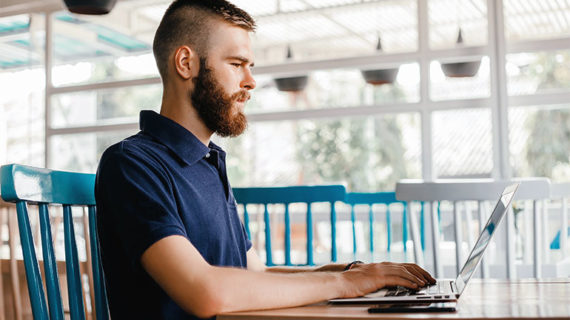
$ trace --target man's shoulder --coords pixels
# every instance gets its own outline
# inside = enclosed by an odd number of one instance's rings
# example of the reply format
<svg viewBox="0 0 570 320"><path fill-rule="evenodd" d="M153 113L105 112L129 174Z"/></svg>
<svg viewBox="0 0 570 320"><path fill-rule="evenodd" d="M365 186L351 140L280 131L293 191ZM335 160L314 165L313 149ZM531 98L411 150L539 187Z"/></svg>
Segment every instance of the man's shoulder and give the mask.
<svg viewBox="0 0 570 320"><path fill-rule="evenodd" d="M104 162L111 158L114 160L129 159L137 159L141 160L147 158L149 154L154 153L162 149L164 149L162 145L143 133L140 132L112 145L105 150L101 158L100 163Z"/></svg>
<svg viewBox="0 0 570 320"><path fill-rule="evenodd" d="M100 159L97 174L98 176L103 172L113 172L134 166L132 165L157 169L162 166L161 154L167 150L164 146L147 135L140 132L112 145L105 150Z"/></svg>

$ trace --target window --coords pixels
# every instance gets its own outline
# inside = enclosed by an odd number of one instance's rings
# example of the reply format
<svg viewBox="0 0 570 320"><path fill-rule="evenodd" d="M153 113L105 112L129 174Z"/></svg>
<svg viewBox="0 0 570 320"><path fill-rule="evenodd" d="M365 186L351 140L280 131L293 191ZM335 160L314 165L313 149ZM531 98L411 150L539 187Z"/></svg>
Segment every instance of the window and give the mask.
<svg viewBox="0 0 570 320"><path fill-rule="evenodd" d="M421 178L420 157L420 122L418 113L400 113L366 117L252 123L244 135L238 138L221 141L228 153L228 175L234 186L257 186L346 183L350 191L392 191L396 181L405 178Z"/></svg>
<svg viewBox="0 0 570 320"><path fill-rule="evenodd" d="M0 87L5 88L0 96L0 163L18 163L39 166L44 166L44 108L45 72L43 60L44 54L44 14L28 14L0 18Z"/></svg>

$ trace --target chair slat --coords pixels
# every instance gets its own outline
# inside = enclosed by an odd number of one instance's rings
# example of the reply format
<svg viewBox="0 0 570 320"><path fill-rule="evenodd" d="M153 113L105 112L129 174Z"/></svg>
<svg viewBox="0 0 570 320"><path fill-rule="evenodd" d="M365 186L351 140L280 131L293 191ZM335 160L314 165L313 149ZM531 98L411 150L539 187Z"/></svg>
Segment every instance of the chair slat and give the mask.
<svg viewBox="0 0 570 320"><path fill-rule="evenodd" d="M97 320L105 320L109 319L107 300L104 279L103 280L102 270L99 252L99 246L97 237L96 218L95 206L88 206L89 226L89 231L92 253L93 275L93 279L95 295L95 304L96 308L95 312Z"/></svg>
<svg viewBox="0 0 570 320"><path fill-rule="evenodd" d="M79 263L72 216L71 206L65 204L63 208L64 214L64 236L66 260L66 268L70 313L71 319L74 320L78 319L81 320L85 319L85 314L81 287L82 285L80 274Z"/></svg>
<svg viewBox="0 0 570 320"><path fill-rule="evenodd" d="M28 277L28 288L34 319L48 320L48 311L40 272L34 247L26 203L23 201L18 201L16 204L20 237L24 259L24 263L27 277Z"/></svg>
<svg viewBox="0 0 570 320"><path fill-rule="evenodd" d="M336 211L335 207L334 202L330 202L331 208L330 218L331 228L331 259L332 263L337 261L337 255L336 234Z"/></svg>
<svg viewBox="0 0 570 320"><path fill-rule="evenodd" d="M356 230L355 223L356 219L355 216L355 210L354 205L351 205L351 224L352 230L353 250L353 260L356 260L357 247L356 240Z"/></svg>
<svg viewBox="0 0 570 320"><path fill-rule="evenodd" d="M390 253L391 251L391 222L390 207L388 203L386 206L386 219L387 237L387 252Z"/></svg>
<svg viewBox="0 0 570 320"><path fill-rule="evenodd" d="M371 261L374 261L374 216L373 207L370 203L370 205L368 205L369 209L369 243L371 257Z"/></svg>
<svg viewBox="0 0 570 320"><path fill-rule="evenodd" d="M306 229L307 245L306 243L307 249L307 265L311 266L314 265L313 252L313 222L312 217L311 204L307 202L306 223Z"/></svg>
<svg viewBox="0 0 570 320"><path fill-rule="evenodd" d="M407 220L408 222L407 215L407 204L405 203L403 204L402 221L402 230L403 248L404 252L407 252L408 228L408 225Z"/></svg>
<svg viewBox="0 0 570 320"><path fill-rule="evenodd" d="M44 270L47 293L50 317L50 319L64 319L62 302L59 285L59 281L57 265L53 247L53 240L51 231L49 213L47 204L43 203L39 205L39 217L41 232L43 257L44 263Z"/></svg>
<svg viewBox="0 0 570 320"><path fill-rule="evenodd" d="M264 212L265 232L265 236L266 258L266 265L269 266L273 266L272 255L271 234L271 229L269 213L267 204L264 204Z"/></svg>
<svg viewBox="0 0 570 320"><path fill-rule="evenodd" d="M284 215L285 227L285 265L290 266L292 265L291 256L291 226L290 219L289 204L285 202L285 211Z"/></svg>
<svg viewBox="0 0 570 320"><path fill-rule="evenodd" d="M421 248L422 252L425 251L425 204L422 200L422 202L420 202L421 209L420 210L420 236ZM408 202L408 206L412 211L412 207L411 202Z"/></svg>

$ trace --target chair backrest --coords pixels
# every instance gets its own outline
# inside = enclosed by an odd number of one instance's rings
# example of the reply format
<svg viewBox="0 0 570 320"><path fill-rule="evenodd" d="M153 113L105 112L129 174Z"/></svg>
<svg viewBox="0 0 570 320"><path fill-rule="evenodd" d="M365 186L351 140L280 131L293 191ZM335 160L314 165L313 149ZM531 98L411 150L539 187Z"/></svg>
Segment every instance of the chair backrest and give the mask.
<svg viewBox="0 0 570 320"><path fill-rule="evenodd" d="M12 164L3 166L0 170L1 196L7 202L16 202L18 222L26 275L32 310L34 319L64 319L63 306L60 292L57 265L53 247L48 206L54 204L63 205L63 216L66 272L70 314L71 319L85 319L85 314L77 249L71 206L84 206L88 208L90 241L91 247L93 276L96 316L97 320L109 318L104 282L99 256L95 217L95 204L94 191L95 175L51 170L20 165ZM28 203L38 205L45 278L47 293L47 305L41 276L35 251L28 213Z"/></svg>
<svg viewBox="0 0 570 320"><path fill-rule="evenodd" d="M404 252L407 252L407 233L406 202L397 200L395 192L374 192L370 193L354 192L346 193L345 203L351 206L351 218L353 242L353 253L355 261L357 248L356 243L356 229L355 225L356 219L355 210L355 206L360 205L367 205L369 209L369 249L372 262L374 259L374 218L373 205L378 204L385 205L386 209L387 252L391 252L391 210L390 206L395 203L399 203L403 205L402 225L402 235Z"/></svg>
<svg viewBox="0 0 570 320"><path fill-rule="evenodd" d="M307 253L307 265L314 265L313 252L313 223L311 207L311 203L322 202L326 202L330 203L331 210L330 214L331 226L331 261L337 261L336 230L336 217L335 202L340 201L344 201L346 192L345 186L340 185L323 185L319 186L304 186L270 187L233 188L233 192L237 202L244 205L244 224L249 237L251 238L249 226L249 216L247 206L249 204L259 204L264 206L265 239L266 255L266 264L270 266L274 265L272 256L270 218L268 208L268 204L285 204L284 220L285 228L285 265L292 265L291 258L291 228L289 208L289 204L294 203L307 203L306 219Z"/></svg>
<svg viewBox="0 0 570 320"><path fill-rule="evenodd" d="M553 183L551 186L551 199L559 199L561 202L561 227L559 231L557 231L555 236L550 245L550 249L560 249L563 259L568 255L567 251L568 245L568 235L570 235L570 227L568 227L568 208L567 203L570 198L570 183Z"/></svg>
<svg viewBox="0 0 570 320"><path fill-rule="evenodd" d="M483 225L486 220L486 213L484 207L484 201L496 201L504 188L515 182L521 183L513 200L534 200L534 244L535 276L539 277L540 257L541 247L539 241L537 202L550 198L551 191L549 179L541 177L532 178L519 178L508 181L498 181L490 179L466 179L458 180L450 179L427 182L419 180L402 180L396 184L396 195L399 200L410 202L415 201L424 201L429 203L432 237L431 236L434 271L437 277L443 277L443 269L440 261L439 246L439 235L440 231L438 213L433 209L433 205L442 201L451 201L453 205L453 220L455 239L455 248L456 254L455 262L457 274L463 262L464 255L462 251L463 234L462 219L457 203L465 201L477 201L477 207L479 215L479 224ZM515 262L511 234L514 228L514 218L510 211L505 218L506 231L504 236L506 249L506 273L509 278L515 277ZM419 243L419 237L413 229L417 229L414 212L410 209L409 213L412 226L412 236L415 244ZM413 245L417 263L423 263L423 257L418 245ZM483 278L487 275L485 259L481 268ZM468 231L469 245L473 243L473 233ZM468 225L471 221L470 211L466 210Z"/></svg>

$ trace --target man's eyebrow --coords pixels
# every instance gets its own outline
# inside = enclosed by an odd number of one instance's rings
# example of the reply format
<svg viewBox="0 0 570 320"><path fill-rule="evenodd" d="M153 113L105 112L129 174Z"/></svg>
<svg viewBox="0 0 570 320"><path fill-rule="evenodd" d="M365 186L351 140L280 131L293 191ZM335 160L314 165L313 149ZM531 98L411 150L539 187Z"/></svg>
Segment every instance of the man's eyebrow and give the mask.
<svg viewBox="0 0 570 320"><path fill-rule="evenodd" d="M226 59L232 60L233 59L241 61L244 63L250 63L250 67L252 67L254 66L254 62L251 61L247 58L243 56L241 56L237 55L239 56L230 56Z"/></svg>

